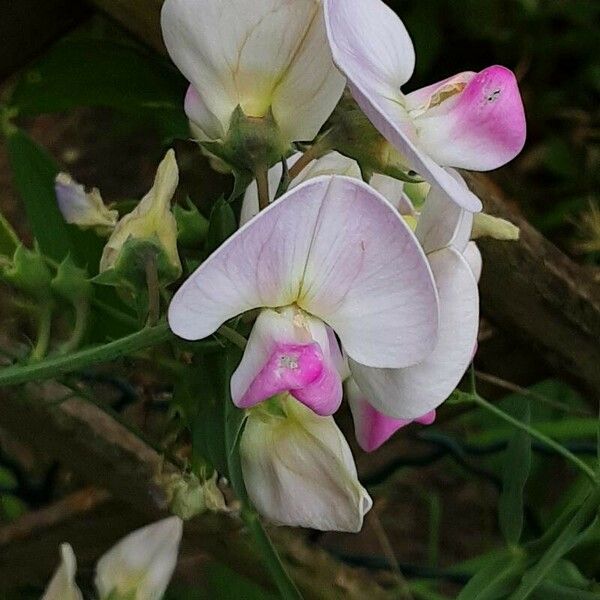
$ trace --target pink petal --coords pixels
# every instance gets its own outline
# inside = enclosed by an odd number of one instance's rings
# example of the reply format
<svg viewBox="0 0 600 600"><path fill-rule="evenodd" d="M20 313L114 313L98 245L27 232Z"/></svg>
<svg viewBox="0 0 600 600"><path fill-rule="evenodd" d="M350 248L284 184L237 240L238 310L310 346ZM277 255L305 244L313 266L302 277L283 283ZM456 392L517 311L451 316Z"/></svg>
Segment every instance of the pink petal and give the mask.
<svg viewBox="0 0 600 600"><path fill-rule="evenodd" d="M373 452L389 439L400 429L412 423L412 420L391 418L376 410L368 401L354 382L350 381L348 387L348 399L353 418L356 438L361 448L367 452ZM424 425L430 425L435 421L436 413L432 411L414 421Z"/></svg>
<svg viewBox="0 0 600 600"><path fill-rule="evenodd" d="M426 112L415 120L419 133L420 144L435 161L441 165L480 171L485 171L497 168L512 160L523 148L526 136L526 125L524 109L516 78L511 71L501 66L492 66L482 71L472 78L461 93L442 103L435 109Z"/></svg>

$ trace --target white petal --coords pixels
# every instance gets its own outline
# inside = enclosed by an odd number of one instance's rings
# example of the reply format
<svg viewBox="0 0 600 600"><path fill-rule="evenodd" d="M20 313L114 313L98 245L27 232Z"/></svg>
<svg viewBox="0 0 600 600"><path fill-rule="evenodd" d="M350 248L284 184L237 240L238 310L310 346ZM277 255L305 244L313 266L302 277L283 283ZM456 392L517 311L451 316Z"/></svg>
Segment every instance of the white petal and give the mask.
<svg viewBox="0 0 600 600"><path fill-rule="evenodd" d="M473 222L473 214L457 205L440 187L432 186L424 204L423 209L417 223L416 234L427 254L448 246L456 248L459 252L463 252L470 238ZM449 169L448 172L462 185L466 188L466 184L458 172Z"/></svg>
<svg viewBox="0 0 600 600"><path fill-rule="evenodd" d="M440 405L457 386L471 360L477 337L479 310L477 283L468 264L461 254L452 248L446 248L429 255L430 260L438 288L440 307L440 323L439 340L433 352L420 364L404 369L370 369L354 361L350 361L350 369L360 388L374 407L386 415L399 419L417 419Z"/></svg>
<svg viewBox="0 0 600 600"><path fill-rule="evenodd" d="M345 177L325 177L313 179L290 191L242 228L200 266L175 295L169 310L169 321L174 333L186 339L199 339L210 335L225 321L248 310L261 307L283 307L296 303L299 307L329 324L339 336L346 351L353 358L371 366L403 366L416 363L429 353L435 344L437 328L437 300L434 282L425 256L414 235L391 205L365 183Z"/></svg>
<svg viewBox="0 0 600 600"><path fill-rule="evenodd" d="M312 139L337 102L343 90L343 78L335 71L326 45L318 42L323 35L320 23L320 3L314 0L231 0L167 0L163 5L161 21L164 39L171 58L201 96L205 114L213 115L221 124L223 130L227 131L232 112L239 104L246 115L260 117L266 115L271 105L283 131L294 139ZM204 132L210 128L197 123ZM302 80L307 88L300 91ZM287 111L301 111L295 115Z"/></svg>
<svg viewBox="0 0 600 600"><path fill-rule="evenodd" d="M133 532L123 539L103 556L97 564L95 582L100 598L108 598L112 592L127 598L130 593L133 600L160 600L166 591L177 562L177 556L183 528L181 519L177 517L169 517Z"/></svg>
<svg viewBox="0 0 600 600"><path fill-rule="evenodd" d="M322 206L304 273L303 284L298 301L299 306L328 323L338 335L347 354L355 360L371 366L406 366L420 361L432 350L436 340L437 324L437 308L435 287L421 249L409 227L388 202L364 182L335 176L332 181L326 199Z"/></svg>
<svg viewBox="0 0 600 600"><path fill-rule="evenodd" d="M288 189L290 190L307 180L323 175L344 175L358 179L362 178L359 166L355 161L336 152L332 152L320 158L310 162L290 184ZM259 207L256 183L254 179L247 189L245 194L240 217L240 226L247 222L259 212ZM270 201L274 199L281 178L282 170L282 163L278 163L268 171ZM288 168L292 167L303 154L299 152L293 155L287 160Z"/></svg>
<svg viewBox="0 0 600 600"><path fill-rule="evenodd" d="M194 87L190 85L186 94L184 104L184 108L187 116L190 120L191 129L193 134L198 141L202 141L223 139L226 133L221 122L217 118L207 107L204 99Z"/></svg>
<svg viewBox="0 0 600 600"><path fill-rule="evenodd" d="M463 253L464 258L468 263L471 269L476 280L479 282L482 272L483 265L483 261L481 253L478 248L476 242L472 241L467 244L467 245Z"/></svg>
<svg viewBox="0 0 600 600"><path fill-rule="evenodd" d="M364 515L372 507L372 501L365 489L359 483L353 458L347 443L332 417L319 417L292 398L284 403L285 417L268 415L264 413L251 412L242 436L240 448L243 476L250 498L260 513L275 523L292 526L308 527L316 529L357 532L361 529Z"/></svg>
<svg viewBox="0 0 600 600"><path fill-rule="evenodd" d="M334 61L353 83L365 84L378 93L392 97L397 96L401 86L409 80L414 70L415 58L414 47L405 26L395 13L380 0L324 0L325 18L328 38L333 55Z"/></svg>
<svg viewBox="0 0 600 600"><path fill-rule="evenodd" d="M372 187L380 193L403 215L413 215L415 211L412 202L404 192L404 182L395 178L383 174L375 173L369 182Z"/></svg>
<svg viewBox="0 0 600 600"><path fill-rule="evenodd" d="M82 600L83 596L75 582L75 577L77 568L75 556L72 547L68 544L62 544L60 548L61 556L61 563L49 584L41 600Z"/></svg>

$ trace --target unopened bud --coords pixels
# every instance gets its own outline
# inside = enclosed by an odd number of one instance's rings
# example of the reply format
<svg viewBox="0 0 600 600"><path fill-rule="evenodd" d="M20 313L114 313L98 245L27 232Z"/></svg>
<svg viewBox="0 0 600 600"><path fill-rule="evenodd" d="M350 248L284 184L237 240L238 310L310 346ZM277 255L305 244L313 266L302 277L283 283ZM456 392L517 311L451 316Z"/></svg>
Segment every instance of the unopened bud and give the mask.
<svg viewBox="0 0 600 600"><path fill-rule="evenodd" d="M519 239L520 235L520 229L512 223L506 220L484 213L475 213L474 218L471 239L475 240L484 237L490 237L497 240L506 241L515 241Z"/></svg>

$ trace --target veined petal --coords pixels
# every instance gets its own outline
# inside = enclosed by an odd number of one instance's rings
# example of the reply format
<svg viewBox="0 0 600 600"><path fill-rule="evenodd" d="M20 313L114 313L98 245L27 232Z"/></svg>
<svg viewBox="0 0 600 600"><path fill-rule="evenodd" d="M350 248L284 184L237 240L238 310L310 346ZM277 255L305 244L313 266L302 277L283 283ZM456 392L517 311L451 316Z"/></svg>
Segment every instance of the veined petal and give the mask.
<svg viewBox="0 0 600 600"><path fill-rule="evenodd" d="M449 247L430 254L429 258L439 292L440 320L439 339L433 352L417 365L404 369L370 369L350 359L350 369L359 387L378 411L398 419L417 419L440 405L457 386L471 360L477 337L479 314L477 283L467 262L457 250Z"/></svg>
<svg viewBox="0 0 600 600"><path fill-rule="evenodd" d="M403 154L416 172L431 184L440 186L459 205L473 212L481 211L481 203L476 196L456 182L451 176L420 148L417 133L405 105L405 100L399 89L411 76L414 65L414 50L404 26L395 13L379 0L324 0L327 33L335 63L348 79L348 85L356 101L373 124L394 147Z"/></svg>
<svg viewBox="0 0 600 600"><path fill-rule="evenodd" d="M336 369L329 345L331 341L323 323L291 307L279 312L272 310L263 310L254 325L240 364L232 376L231 383L232 400L239 408L249 408L275 395L288 392L316 413L322 415L331 415L338 409L342 399L342 388L340 375Z"/></svg>
<svg viewBox="0 0 600 600"><path fill-rule="evenodd" d="M372 506L372 500L358 480L355 464L348 444L332 417L319 417L291 397L282 404L285 416L273 416L259 410L251 411L241 438L240 449L243 477L250 498L260 513L277 524L305 527L326 531L330 530L356 532L361 529L364 516Z"/></svg>
<svg viewBox="0 0 600 600"><path fill-rule="evenodd" d="M409 80L414 70L415 56L413 44L403 23L391 9L379 0L324 0L326 29L334 60L340 69L354 84L358 83L374 91L390 97L399 97L401 86Z"/></svg>
<svg viewBox="0 0 600 600"><path fill-rule="evenodd" d="M298 305L326 322L338 335L347 354L355 360L370 366L406 366L420 361L433 349L436 340L437 322L437 307L435 287L421 248L409 227L385 198L363 182L343 177L333 177L331 181L326 201L322 205L305 270Z"/></svg>
<svg viewBox="0 0 600 600"><path fill-rule="evenodd" d="M169 309L169 322L174 332L186 339L199 339L210 335L225 321L248 310L261 307L283 307L296 304L308 313L321 319L335 330L349 356L371 366L386 367L414 364L425 357L435 345L437 328L437 298L431 271L420 245L402 218L386 200L363 182L341 176L324 176L305 182L276 201L243 227L201 265L176 294Z"/></svg>
<svg viewBox="0 0 600 600"><path fill-rule="evenodd" d="M526 125L523 105L515 76L510 70L500 66L492 66L475 75L460 93L441 103L438 108L426 111L415 120L420 144L438 164L479 171L485 171L497 168L512 160L523 148L526 136Z"/></svg>
<svg viewBox="0 0 600 600"><path fill-rule="evenodd" d="M311 162L291 181L288 189L290 190L307 180L324 175L343 175L361 179L360 169L356 161L336 152L332 152ZM256 182L254 179L246 190L240 216L240 226L247 222L259 212L259 206ZM282 175L282 163L278 163L270 169L268 174L269 182L269 192L270 200L273 201ZM302 155L299 151L287 159L288 169L292 167Z"/></svg>
<svg viewBox="0 0 600 600"><path fill-rule="evenodd" d="M399 419L389 417L378 411L370 404L355 382L351 379L347 384L348 399L353 418L356 438L361 448L367 452L372 452L377 449L399 430L415 421L428 426L434 422L436 415L434 410L415 420Z"/></svg>
<svg viewBox="0 0 600 600"><path fill-rule="evenodd" d="M223 130L227 131L232 113L239 104L247 116L264 117L272 105L276 119L281 119L282 130L296 139L312 139L337 102L343 90L343 78L335 71L325 43L320 45L320 3L315 0L231 0L167 0L163 6L161 20L164 40L171 58L201 96L206 114L213 115L221 124ZM300 79L308 74L307 89L299 91ZM295 93L298 97L292 107L285 106ZM298 114L290 121L295 109L303 111L300 119ZM207 127L197 123L204 132Z"/></svg>
<svg viewBox="0 0 600 600"><path fill-rule="evenodd" d="M300 41L287 70L273 93L272 109L276 121L281 129L284 139L299 141L308 141L314 138L333 111L343 93L346 83L345 77L338 71L333 62L325 31L324 17L320 0L313 0L314 12L307 30Z"/></svg>
<svg viewBox="0 0 600 600"><path fill-rule="evenodd" d="M82 600L83 597L75 581L77 567L76 560L72 547L68 544L62 544L60 548L61 558L61 563L49 584L41 600Z"/></svg>
<svg viewBox="0 0 600 600"><path fill-rule="evenodd" d="M473 222L473 214L457 205L440 187L432 186L424 204L423 209L419 217L415 233L427 254L448 246L456 248L459 252L463 252L470 238ZM447 170L455 178L458 183L466 188L466 184L458 172L452 169Z"/></svg>
<svg viewBox="0 0 600 600"><path fill-rule="evenodd" d="M97 564L95 582L100 598L108 598L112 594L137 600L161 600L166 590L177 562L178 549L183 529L180 517L169 517L133 532L124 538L101 558Z"/></svg>

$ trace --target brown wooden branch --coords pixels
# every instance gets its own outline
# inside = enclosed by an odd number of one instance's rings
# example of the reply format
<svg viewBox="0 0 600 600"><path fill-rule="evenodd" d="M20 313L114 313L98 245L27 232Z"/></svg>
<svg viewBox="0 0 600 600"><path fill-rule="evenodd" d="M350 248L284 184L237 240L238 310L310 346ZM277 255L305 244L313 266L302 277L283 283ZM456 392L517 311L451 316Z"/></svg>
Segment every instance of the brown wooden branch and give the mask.
<svg viewBox="0 0 600 600"><path fill-rule="evenodd" d="M126 525L131 529L166 515L166 498L154 479L162 460L159 454L126 428L96 406L76 397L57 404L50 401L65 396L65 389L55 382L0 391L0 423L5 430L42 453L56 458L83 479L108 491L86 490L39 512L26 515L20 520L0 531L0 590L28 582L44 582L55 563L58 544L63 541L73 542L83 564L91 565L98 555L126 532ZM370 597L374 600L390 598L390 594L372 578L335 560L325 552L308 545L300 535L284 530L274 530L274 538L288 561L291 573L308 599L357 598ZM234 516L211 515L198 518L187 524L185 550L188 556L206 553L248 577L266 586L272 585L258 554L244 533L241 522ZM164 472L176 472L176 468L166 461L162 467ZM99 511L103 526L93 523L95 511ZM20 574L12 570L16 560L21 560ZM86 549L86 542L96 553Z"/></svg>
<svg viewBox="0 0 600 600"><path fill-rule="evenodd" d="M488 177L478 174L465 174L470 187L482 200L487 212L511 220L521 228L521 236L519 242L500 242L493 240L480 240L479 245L483 253L484 267L480 288L483 312L505 331L532 344L560 371L569 375L581 384L592 398L600 398L600 284L591 271L577 264L547 240L525 220L504 196L501 191Z"/></svg>

